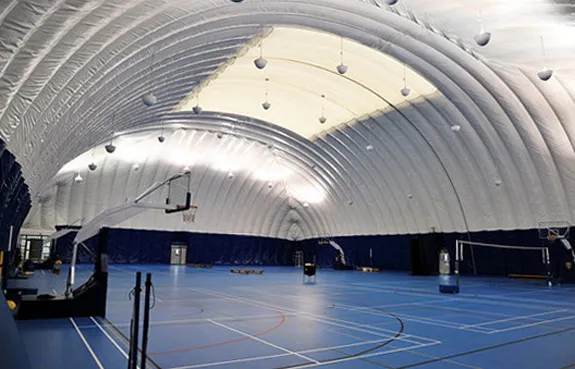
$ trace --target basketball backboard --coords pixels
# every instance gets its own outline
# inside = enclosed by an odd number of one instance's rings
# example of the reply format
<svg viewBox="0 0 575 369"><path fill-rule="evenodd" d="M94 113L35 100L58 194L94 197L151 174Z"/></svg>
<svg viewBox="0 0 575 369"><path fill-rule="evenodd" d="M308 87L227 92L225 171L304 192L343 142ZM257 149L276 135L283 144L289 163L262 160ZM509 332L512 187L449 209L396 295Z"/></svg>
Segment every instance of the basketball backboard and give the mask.
<svg viewBox="0 0 575 369"><path fill-rule="evenodd" d="M569 222L565 221L542 221L538 223L539 238L549 240L569 238L570 226Z"/></svg>

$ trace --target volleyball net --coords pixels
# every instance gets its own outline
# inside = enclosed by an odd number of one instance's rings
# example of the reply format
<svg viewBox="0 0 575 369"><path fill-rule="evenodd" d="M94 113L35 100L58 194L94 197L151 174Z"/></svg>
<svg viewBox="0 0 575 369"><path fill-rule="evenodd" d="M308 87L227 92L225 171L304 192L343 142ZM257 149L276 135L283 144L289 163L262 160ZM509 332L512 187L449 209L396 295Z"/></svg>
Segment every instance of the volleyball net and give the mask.
<svg viewBox="0 0 575 369"><path fill-rule="evenodd" d="M521 246L494 244L461 240L457 240L455 247L455 263L454 267L456 275L463 274L508 276L512 277L523 278L543 279L550 280L551 275L549 247L545 246L536 247L530 246Z"/></svg>

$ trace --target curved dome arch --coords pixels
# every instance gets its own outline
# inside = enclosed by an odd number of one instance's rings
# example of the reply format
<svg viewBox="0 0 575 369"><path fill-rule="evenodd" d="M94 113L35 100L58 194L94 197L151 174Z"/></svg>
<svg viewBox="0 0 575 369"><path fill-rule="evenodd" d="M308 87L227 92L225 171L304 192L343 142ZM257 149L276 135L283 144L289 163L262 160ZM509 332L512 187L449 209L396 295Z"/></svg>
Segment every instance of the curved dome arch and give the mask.
<svg viewBox="0 0 575 369"><path fill-rule="evenodd" d="M538 219L552 211L567 219L572 218L570 189L574 180L568 164L572 154L572 138L552 127L553 120L564 128L572 115L573 100L568 106L550 106L554 93L567 94L572 93L559 75L547 82L540 96L535 91L521 88L528 81L540 85L534 72L518 75L515 68L485 60L443 37L437 29L432 32L416 23L417 18L407 20L383 9L379 12L369 12L373 5L332 1L315 1L310 3L277 2L242 4L242 11L227 19L231 28L235 22L253 26L259 16L268 15L269 24L283 24L311 27L345 36L382 51L408 64L439 88L440 94L427 102L409 100L406 106L396 107L398 112L409 111L411 104L422 113L398 114L385 110L381 118L361 123L368 124L392 124L393 131L386 125L386 132L393 132L404 142L413 138L413 131L399 125L410 125L419 130L420 140L428 140L432 151L408 152L419 160L430 160L433 155L445 168L445 173L436 173L425 179L434 192L446 194L448 214L457 220L458 212L471 218L468 226L452 225L447 221L443 230L471 230L501 228L532 227ZM84 90L89 97L92 90L97 98L115 103L102 105L101 112L86 114L84 122L77 122L68 108L44 116L73 133L68 137L77 141L64 150L64 142L50 144L47 157L61 156L65 160L73 158L96 140L102 142L110 135L110 111L120 105L114 130L122 131L148 120L161 119L171 104L160 102L152 109L144 110L137 98L145 88L146 80L142 78L139 83L134 81L121 99L110 97L111 83L99 85L101 90L87 84ZM26 148L16 154L29 165L24 165L34 189L56 171L61 163L40 162L32 166L33 158L40 158L41 148L27 146L29 139L26 134L36 135L34 131L18 127L11 146ZM349 233L369 233L424 232L422 227L408 224L415 215L407 205L401 225L392 229L368 225L349 228ZM171 94L157 94L170 99L188 93L192 82L211 72L207 63L197 76L191 69L188 80L170 86ZM329 224L344 224L354 215L362 197L352 207L324 212L328 213ZM376 158L356 151L363 146L353 141L354 162L366 159L368 167L380 167L383 156ZM498 201L482 201L492 196L510 198L504 212L510 219L494 218ZM140 63L125 62L125 75L138 75L146 69L143 57ZM395 171L387 174L399 176L388 196L395 197L408 177ZM322 151L332 151L341 171L348 171L341 153L328 144ZM330 184L343 203L348 181ZM456 143L446 144L451 124L461 125L462 131L453 139ZM78 112L92 103L81 95L73 107ZM470 181L464 173L468 169L481 179L481 189L477 181ZM112 80L123 71L111 70L106 78ZM391 159L400 167L404 160L393 153ZM369 189L355 192L372 191L380 201L383 192ZM435 121L442 114L450 119L447 123ZM203 27L209 32L211 19L204 19ZM226 19L226 11L219 13L215 20ZM64 130L55 128L53 136L58 138ZM12 106L20 106L28 102L14 100ZM368 178L372 173L359 172L361 177ZM454 179L451 185L445 185L447 177ZM174 72L185 75L183 66ZM436 209L443 200L429 205ZM530 108L538 104L548 104L544 107ZM417 224L429 224L418 218ZM158 72L170 76L169 70ZM382 214L382 208L377 207L376 213ZM500 180L503 185L492 186ZM0 126L6 127L3 117ZM481 160L474 157L480 152ZM28 123L35 119L25 118Z"/></svg>

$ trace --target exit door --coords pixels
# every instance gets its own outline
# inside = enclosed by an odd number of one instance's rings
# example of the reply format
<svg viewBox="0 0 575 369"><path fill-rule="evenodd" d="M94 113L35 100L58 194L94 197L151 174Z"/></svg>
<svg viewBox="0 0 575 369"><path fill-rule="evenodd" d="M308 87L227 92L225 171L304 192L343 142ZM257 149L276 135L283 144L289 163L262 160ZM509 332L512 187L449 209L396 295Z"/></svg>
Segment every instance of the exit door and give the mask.
<svg viewBox="0 0 575 369"><path fill-rule="evenodd" d="M186 264L187 256L187 246L177 245L172 245L171 248L171 253L170 264L173 265L184 265Z"/></svg>

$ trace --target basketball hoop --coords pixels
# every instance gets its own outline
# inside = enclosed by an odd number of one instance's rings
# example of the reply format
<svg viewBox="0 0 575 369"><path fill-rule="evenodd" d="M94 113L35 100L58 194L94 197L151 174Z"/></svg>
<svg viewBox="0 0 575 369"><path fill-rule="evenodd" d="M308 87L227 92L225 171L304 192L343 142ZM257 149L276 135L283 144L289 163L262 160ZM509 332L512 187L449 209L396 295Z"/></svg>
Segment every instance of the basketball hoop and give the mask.
<svg viewBox="0 0 575 369"><path fill-rule="evenodd" d="M185 211L182 212L182 221L185 223L194 223L195 221L195 216L198 209L198 206L194 205L191 205L189 209Z"/></svg>
<svg viewBox="0 0 575 369"><path fill-rule="evenodd" d="M557 234L551 233L547 236L548 241L555 241L557 238Z"/></svg>

